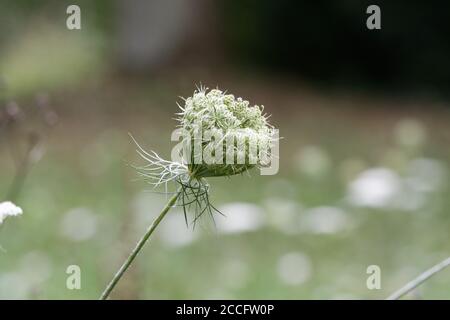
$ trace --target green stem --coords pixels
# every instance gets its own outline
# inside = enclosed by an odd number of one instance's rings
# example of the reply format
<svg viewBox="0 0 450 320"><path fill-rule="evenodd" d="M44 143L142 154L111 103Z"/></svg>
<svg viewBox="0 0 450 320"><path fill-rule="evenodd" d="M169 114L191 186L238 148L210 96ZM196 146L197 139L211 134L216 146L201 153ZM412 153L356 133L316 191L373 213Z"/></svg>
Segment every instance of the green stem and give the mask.
<svg viewBox="0 0 450 320"><path fill-rule="evenodd" d="M99 300L106 300L109 296L112 291L124 274L134 260L137 256L151 235L173 205L175 204L180 192L178 191L169 200L157 218L153 222L149 227L146 232L143 236L139 241L129 256L117 272L102 294Z"/></svg>
<svg viewBox="0 0 450 320"><path fill-rule="evenodd" d="M441 271L450 266L450 257L427 270L398 290L387 298L386 300L397 300L399 299L413 290L423 283L435 274Z"/></svg>

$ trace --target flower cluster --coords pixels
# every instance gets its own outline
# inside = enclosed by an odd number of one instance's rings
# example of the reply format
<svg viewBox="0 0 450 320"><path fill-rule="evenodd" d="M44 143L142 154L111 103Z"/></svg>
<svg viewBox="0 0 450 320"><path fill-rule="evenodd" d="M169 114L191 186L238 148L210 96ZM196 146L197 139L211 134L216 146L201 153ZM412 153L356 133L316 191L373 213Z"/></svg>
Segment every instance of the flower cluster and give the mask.
<svg viewBox="0 0 450 320"><path fill-rule="evenodd" d="M0 205L0 226L6 218L10 216L17 216L22 214L23 213L22 209L11 202L7 201L5 202L1 202Z"/></svg>
<svg viewBox="0 0 450 320"><path fill-rule="evenodd" d="M187 160L189 169L192 175L198 177L221 176L228 176L244 172L257 165L262 165L266 163L270 153L270 148L273 137L273 128L267 121L267 117L263 113L264 106L250 106L249 102L230 94L225 94L221 90L215 89L208 91L203 88L193 93L192 97L186 98L184 106L180 106L182 111L179 115L180 127L188 134L189 144L195 146L188 149L191 154L183 156ZM212 150L213 155L221 154L212 162L203 161L201 163L193 160L199 158L199 153L203 154L205 150ZM202 147L195 149L196 142Z"/></svg>
<svg viewBox="0 0 450 320"><path fill-rule="evenodd" d="M249 102L216 89L208 91L204 88L200 88L190 97L185 99L178 119L183 138L182 142L183 148L179 149L181 160L171 161L165 160L153 151L147 152L136 141L137 151L148 164L136 168L140 175L154 187L164 185L168 194L167 183L174 182L177 186L177 202L183 209L187 224L187 212L192 206L195 214L193 222L205 213L211 216L218 211L209 201L210 187L205 178L210 177L230 176L243 173L256 166L263 166L268 164L275 130L267 121L267 116L263 114L263 107L256 106L250 106Z"/></svg>

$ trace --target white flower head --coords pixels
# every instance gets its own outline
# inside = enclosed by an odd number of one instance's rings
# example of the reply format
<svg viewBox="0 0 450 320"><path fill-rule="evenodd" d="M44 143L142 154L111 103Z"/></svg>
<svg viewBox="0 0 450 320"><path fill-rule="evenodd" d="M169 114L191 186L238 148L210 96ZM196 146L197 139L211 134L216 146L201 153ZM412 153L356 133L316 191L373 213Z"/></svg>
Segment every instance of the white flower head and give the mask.
<svg viewBox="0 0 450 320"><path fill-rule="evenodd" d="M5 201L7 202L1 202L0 205L0 226L6 218L10 216L17 216L22 214L23 212L21 208L17 206L13 203L9 201Z"/></svg>
<svg viewBox="0 0 450 320"><path fill-rule="evenodd" d="M242 173L258 165L264 165L270 154L269 147L273 140L274 127L267 122L268 116L263 113L264 106L251 106L249 102L241 98L237 98L231 94L227 94L217 89L209 90L201 87L190 97L186 98L184 106L180 106L179 120L181 128L190 133L189 137L195 137L195 133L199 131L204 133L208 131L219 135L220 139L210 140L200 137L201 148L191 148L189 154L184 155L184 159L198 159L199 154L203 154L206 149L216 150L223 148L222 152L212 163L205 161L196 162L195 160L188 163L190 173L197 178L216 176L229 176ZM195 146L195 138L190 143Z"/></svg>
<svg viewBox="0 0 450 320"><path fill-rule="evenodd" d="M210 177L227 177L247 172L252 168L266 166L271 154L271 146L275 139L275 129L268 121L268 115L263 113L263 106L251 106L249 102L243 99L216 89L210 90L201 86L191 97L184 99L184 105L179 105L180 111L177 115L183 139L183 150L178 150L181 160L171 161L165 160L153 151L147 152L136 141L137 151L148 164L141 166L135 166L139 174L155 188L163 184L167 193L167 184L173 182L178 185L178 205L182 206L187 225L187 211L192 207L195 214L193 221L194 225L197 220L202 214L206 213L212 217L214 211L220 213L209 201L210 187L206 179Z"/></svg>

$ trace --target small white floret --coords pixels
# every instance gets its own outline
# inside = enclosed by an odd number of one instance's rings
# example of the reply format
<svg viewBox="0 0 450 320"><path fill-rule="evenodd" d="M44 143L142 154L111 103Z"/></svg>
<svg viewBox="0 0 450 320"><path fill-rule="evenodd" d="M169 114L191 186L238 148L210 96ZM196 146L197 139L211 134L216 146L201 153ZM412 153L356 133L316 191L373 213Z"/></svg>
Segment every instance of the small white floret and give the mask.
<svg viewBox="0 0 450 320"><path fill-rule="evenodd" d="M13 203L8 201L4 202L1 202L0 205L0 224L2 224L5 219L10 216L17 216L22 214L23 212L21 208L17 206Z"/></svg>

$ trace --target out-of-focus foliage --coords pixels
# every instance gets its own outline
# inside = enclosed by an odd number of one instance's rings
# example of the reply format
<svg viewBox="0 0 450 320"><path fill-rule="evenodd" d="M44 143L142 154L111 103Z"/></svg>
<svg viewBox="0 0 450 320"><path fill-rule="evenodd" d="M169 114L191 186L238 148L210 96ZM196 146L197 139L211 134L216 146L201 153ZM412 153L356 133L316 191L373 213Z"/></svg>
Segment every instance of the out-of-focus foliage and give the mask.
<svg viewBox="0 0 450 320"><path fill-rule="evenodd" d="M101 68L102 62L99 53L98 41L93 37L88 37L62 30L54 27L47 26L45 27L35 28L10 45L0 57L0 68L2 77L9 95L13 97L29 94L37 91L48 90L65 87L78 82L82 79L96 75Z"/></svg>

